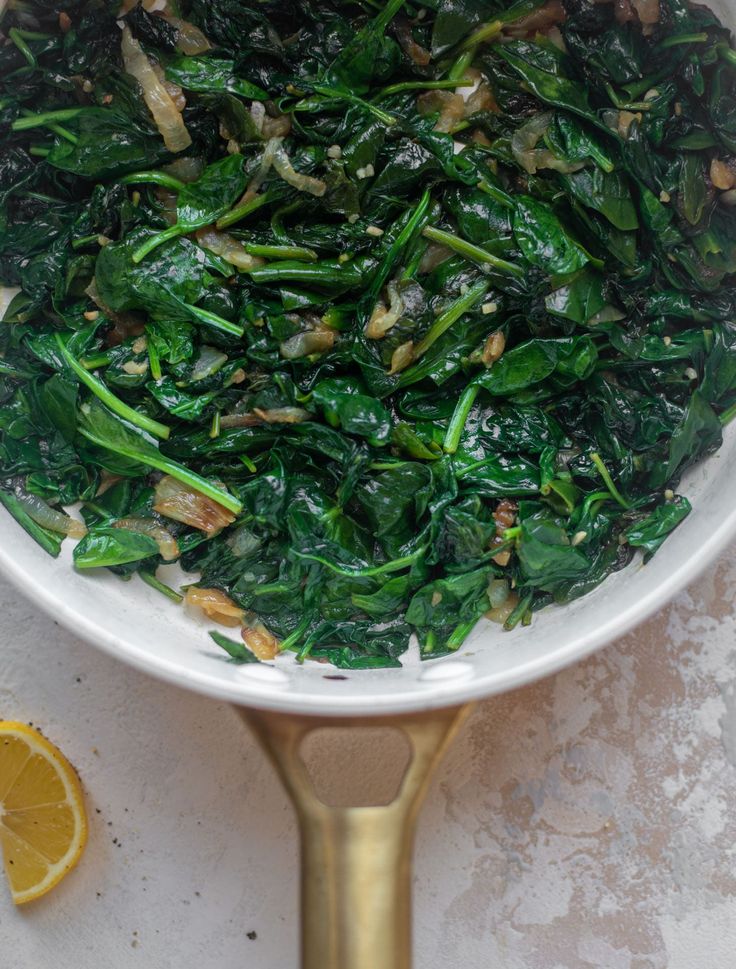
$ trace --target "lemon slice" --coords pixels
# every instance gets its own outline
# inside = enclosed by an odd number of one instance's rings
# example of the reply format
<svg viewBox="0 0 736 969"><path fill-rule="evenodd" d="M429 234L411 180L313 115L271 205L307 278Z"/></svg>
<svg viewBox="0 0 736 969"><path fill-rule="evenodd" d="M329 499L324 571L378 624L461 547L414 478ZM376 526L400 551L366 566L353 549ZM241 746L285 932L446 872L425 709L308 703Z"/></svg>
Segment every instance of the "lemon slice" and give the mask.
<svg viewBox="0 0 736 969"><path fill-rule="evenodd" d="M0 842L3 852L5 869L13 900L18 905L31 901L47 893L77 864L87 840L87 822L81 787L74 769L60 751L33 728L18 722L0 721Z"/></svg>

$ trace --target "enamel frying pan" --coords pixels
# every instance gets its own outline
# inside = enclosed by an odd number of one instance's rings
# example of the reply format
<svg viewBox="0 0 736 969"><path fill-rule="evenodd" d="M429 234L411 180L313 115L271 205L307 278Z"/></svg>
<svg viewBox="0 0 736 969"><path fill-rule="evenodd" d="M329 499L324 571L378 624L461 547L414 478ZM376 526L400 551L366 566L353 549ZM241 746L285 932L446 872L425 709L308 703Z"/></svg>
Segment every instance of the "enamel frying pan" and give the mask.
<svg viewBox="0 0 736 969"><path fill-rule="evenodd" d="M125 584L112 575L86 576L74 572L68 547L56 561L45 554L5 511L0 512L0 570L33 602L76 633L112 655L161 679L237 705L276 767L298 812L302 841L302 913L302 969L407 969L410 965L410 875L413 823L432 769L473 701L530 683L584 657L638 625L696 577L736 536L736 503L732 489L736 474L736 428L730 427L721 450L690 472L678 489L692 500L693 512L645 567L638 558L587 596L564 607L550 607L536 615L532 626L507 633L483 620L456 656L425 662L410 654L400 669L361 671L334 679L330 668L313 662L299 666L289 654L270 664L238 666L225 662L206 634L212 623L196 619L137 579ZM319 799L299 750L303 739L318 726L365 727L380 723L402 729L410 744L409 763L394 801L384 806L330 806ZM736 22L731 0L712 0L711 5L726 23Z"/></svg>

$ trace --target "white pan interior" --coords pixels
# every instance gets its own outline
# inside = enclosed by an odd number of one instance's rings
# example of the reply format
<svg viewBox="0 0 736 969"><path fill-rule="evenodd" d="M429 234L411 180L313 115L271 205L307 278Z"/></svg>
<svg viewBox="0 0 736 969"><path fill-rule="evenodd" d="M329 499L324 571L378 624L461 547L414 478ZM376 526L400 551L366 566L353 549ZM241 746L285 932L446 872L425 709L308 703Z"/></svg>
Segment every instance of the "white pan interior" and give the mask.
<svg viewBox="0 0 736 969"><path fill-rule="evenodd" d="M55 561L39 548L4 510L0 512L0 568L30 600L76 633L118 658L161 678L202 693L256 707L326 715L395 713L453 704L510 689L543 676L581 658L635 626L691 581L736 535L736 427L728 428L722 449L685 476L679 490L692 501L693 512L645 567L638 559L587 596L564 607L549 607L535 616L532 626L508 633L483 620L456 656L421 663L416 653L407 653L402 669L342 673L320 663L297 664L290 653L271 664L234 666L206 634L212 624L190 615L136 578L126 583L111 574L78 574L72 569L70 543ZM736 10L724 0L713 0L711 5L727 24L736 22Z"/></svg>

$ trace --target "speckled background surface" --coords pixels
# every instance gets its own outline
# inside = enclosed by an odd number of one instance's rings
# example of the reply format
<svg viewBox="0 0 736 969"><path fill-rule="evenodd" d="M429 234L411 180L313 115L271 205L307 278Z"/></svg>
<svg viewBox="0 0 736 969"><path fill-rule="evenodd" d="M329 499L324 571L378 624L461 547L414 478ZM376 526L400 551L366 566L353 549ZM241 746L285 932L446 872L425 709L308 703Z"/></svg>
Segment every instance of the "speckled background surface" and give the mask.
<svg viewBox="0 0 736 969"><path fill-rule="evenodd" d="M552 679L480 705L444 762L429 794L418 832L415 904L416 966L426 969L735 969L736 959L736 548L670 607L627 638ZM0 716L37 722L78 767L88 796L92 827L89 847L78 870L47 898L19 912L0 891L0 967L11 969L297 969L297 850L293 815L271 770L230 708L149 680L81 643L0 582Z"/></svg>

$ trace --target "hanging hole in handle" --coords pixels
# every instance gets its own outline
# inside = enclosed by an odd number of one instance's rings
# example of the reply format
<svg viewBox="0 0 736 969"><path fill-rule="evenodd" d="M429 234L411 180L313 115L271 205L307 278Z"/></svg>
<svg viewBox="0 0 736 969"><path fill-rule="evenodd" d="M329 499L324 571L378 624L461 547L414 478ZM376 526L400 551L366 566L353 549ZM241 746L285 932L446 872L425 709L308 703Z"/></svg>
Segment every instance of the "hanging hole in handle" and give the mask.
<svg viewBox="0 0 736 969"><path fill-rule="evenodd" d="M309 731L300 743L299 754L310 778L316 797L326 806L335 808L385 806L390 804L396 799L413 755L412 745L404 732L396 727L370 727L319 727Z"/></svg>

